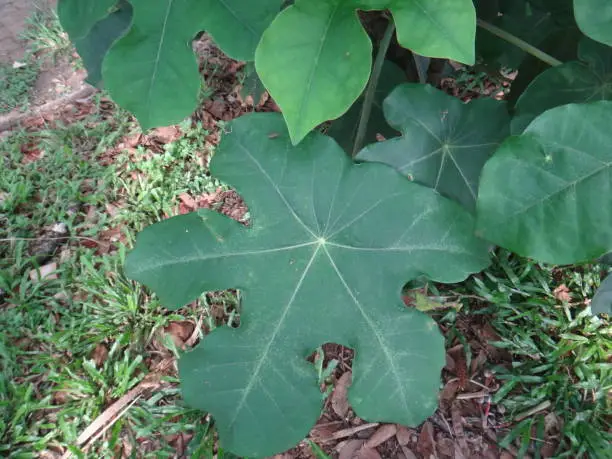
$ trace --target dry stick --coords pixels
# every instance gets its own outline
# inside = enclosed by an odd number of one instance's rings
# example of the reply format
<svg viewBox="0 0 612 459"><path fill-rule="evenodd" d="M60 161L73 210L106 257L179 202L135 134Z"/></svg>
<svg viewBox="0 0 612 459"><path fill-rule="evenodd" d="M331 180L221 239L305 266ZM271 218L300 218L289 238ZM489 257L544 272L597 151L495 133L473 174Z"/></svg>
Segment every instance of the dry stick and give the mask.
<svg viewBox="0 0 612 459"><path fill-rule="evenodd" d="M514 45L553 67L564 64L562 62L516 36L485 21L479 18L477 21L478 26L496 36Z"/></svg>
<svg viewBox="0 0 612 459"><path fill-rule="evenodd" d="M379 423L371 423L358 426L338 431L328 437L319 440L323 443L344 438L349 437L358 432L379 426Z"/></svg>
<svg viewBox="0 0 612 459"><path fill-rule="evenodd" d="M88 85L77 91L38 107L29 112L17 115L0 116L0 132L9 130L17 126L25 120L34 116L55 111L64 105L71 103L80 99L84 99L95 93L97 89Z"/></svg>
<svg viewBox="0 0 612 459"><path fill-rule="evenodd" d="M70 239L81 240L86 240L98 244L101 242L91 238L78 236L61 236L59 237L50 237L28 238L18 237L4 238L0 239L0 243L7 242L11 243L17 241L32 241L53 240L66 240Z"/></svg>
<svg viewBox="0 0 612 459"><path fill-rule="evenodd" d="M90 444L98 438L120 418L142 395L145 391L158 388L161 383L159 375L153 374L144 379L140 383L111 405L102 413L80 434L75 443L79 447L86 444ZM64 459L70 458L72 454L68 449L61 458Z"/></svg>
<svg viewBox="0 0 612 459"><path fill-rule="evenodd" d="M395 26L391 18L380 44L368 86L366 90L359 123L354 145L352 156L355 156L359 151L362 148L366 133L379 79L388 49L395 30Z"/></svg>

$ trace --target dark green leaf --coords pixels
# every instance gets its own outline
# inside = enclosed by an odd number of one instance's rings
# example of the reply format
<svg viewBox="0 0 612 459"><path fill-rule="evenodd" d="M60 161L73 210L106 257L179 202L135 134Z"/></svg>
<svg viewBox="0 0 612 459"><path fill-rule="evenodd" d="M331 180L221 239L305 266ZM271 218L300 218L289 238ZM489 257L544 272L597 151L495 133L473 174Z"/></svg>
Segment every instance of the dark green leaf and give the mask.
<svg viewBox="0 0 612 459"><path fill-rule="evenodd" d="M516 113L512 123L512 131L517 134L523 131L526 126L537 116L550 108L571 103L580 103L612 99L612 49L586 38L579 45L579 57L582 62L571 62L549 69L541 74L529 85L516 104Z"/></svg>
<svg viewBox="0 0 612 459"><path fill-rule="evenodd" d="M467 104L428 85L405 84L396 88L384 102L385 118L392 127L402 132L402 137L371 145L362 150L357 156L357 160L382 162L392 166L411 179L433 188L442 194L455 200L472 212L475 207L480 171L485 163L509 133L509 118L505 104L491 99L478 99Z"/></svg>
<svg viewBox="0 0 612 459"><path fill-rule="evenodd" d="M133 23L129 32L112 46L103 64L103 75L106 86L114 100L137 117L143 129L177 123L191 114L196 107L201 84L197 61L191 47L192 38L201 30L208 30L231 57L252 59L254 47L258 36L280 8L281 0L268 0L255 2L244 0L161 0L154 2L146 0L131 0L134 11Z"/></svg>
<svg viewBox="0 0 612 459"><path fill-rule="evenodd" d="M610 127L612 123L612 102L599 102L585 105L566 105L549 110L534 120L522 135L507 139L484 167L478 198L478 234L496 244L538 261L556 264L567 264L595 259L612 249L612 212L611 195L612 151L610 147Z"/></svg>
<svg viewBox="0 0 612 459"><path fill-rule="evenodd" d="M612 3L608 0L574 0L574 8L576 20L583 33L596 41L612 46Z"/></svg>
<svg viewBox="0 0 612 459"><path fill-rule="evenodd" d="M205 17L203 21L206 30L227 56L238 60L253 61L255 54L255 50L264 31L280 11L283 0L200 0L205 10Z"/></svg>
<svg viewBox="0 0 612 459"><path fill-rule="evenodd" d="M612 316L612 275L608 275L602 282L599 288L593 298L591 302L591 309L594 314L604 313Z"/></svg>
<svg viewBox="0 0 612 459"><path fill-rule="evenodd" d="M168 307L179 307L198 297L204 291L236 287L242 291L241 322L239 329L217 328L194 349L179 360L184 397L189 404L214 414L222 444L237 454L260 457L283 451L302 439L321 414L321 395L314 370L305 359L317 346L334 341L356 349L349 399L357 414L366 419L417 425L436 409L440 371L444 363L444 343L435 323L424 314L404 306L399 295L405 282L423 274L439 282L456 282L488 265L486 244L473 237L473 220L465 210L431 190L410 182L390 168L379 164L355 165L331 138L314 133L293 149L281 115L270 113L248 115L230 123L231 134L224 138L211 163L212 173L247 197L252 220L249 228L209 210L168 219L142 231L125 267L127 274L151 287Z"/></svg>
<svg viewBox="0 0 612 459"><path fill-rule="evenodd" d="M83 38L89 33L92 27L109 14L111 10L119 0L59 0L57 8L61 25L73 41Z"/></svg>
<svg viewBox="0 0 612 459"><path fill-rule="evenodd" d="M376 142L379 134L388 139L398 135L398 131L392 128L385 122L383 112L383 101L391 92L396 86L406 81L406 75L398 66L389 61L384 62L376 92L369 123L367 127L366 135L364 140L366 144ZM345 115L333 122L327 133L337 141L344 149L347 153L351 154L355 141L358 126L360 121L363 104L363 96L361 96Z"/></svg>
<svg viewBox="0 0 612 459"><path fill-rule="evenodd" d="M111 45L126 32L130 25L132 17L132 6L127 2L121 2L118 9L94 25L86 35L80 39L74 40L74 44L81 58L88 73L87 78L87 82L94 86L98 86L102 80L102 62Z"/></svg>

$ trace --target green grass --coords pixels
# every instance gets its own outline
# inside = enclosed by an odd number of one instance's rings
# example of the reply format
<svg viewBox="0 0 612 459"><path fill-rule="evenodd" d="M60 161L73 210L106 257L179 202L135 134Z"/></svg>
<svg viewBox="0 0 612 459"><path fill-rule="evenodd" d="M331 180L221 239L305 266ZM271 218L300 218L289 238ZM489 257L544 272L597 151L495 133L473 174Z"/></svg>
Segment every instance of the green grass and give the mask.
<svg viewBox="0 0 612 459"><path fill-rule="evenodd" d="M500 365L493 368L495 377L503 383L491 401L505 411L506 420L513 424L500 445L517 444L519 455L529 453L538 457L539 447L545 444L544 427L555 419L560 426L554 457L582 458L611 458L610 443L612 439L612 407L610 397L612 389L612 328L605 320L592 315L585 301L593 295L605 268L597 265L559 269L544 267L502 251L497 257L493 267L482 275L475 277L470 292L481 297L488 306L475 309L472 313L490 315L492 325L502 339L493 345L508 351L512 357L511 365ZM571 293L571 301L561 301L555 297L554 290L563 283Z"/></svg>
<svg viewBox="0 0 612 459"><path fill-rule="evenodd" d="M116 155L112 165L100 164L111 147L133 128L126 113L116 110L112 118L104 119L94 116L79 122L34 133L17 132L0 144L4 155L0 175L0 326L4 332L0 337L0 455L7 457L36 457L44 451L58 451L68 446L79 457L85 457L74 445L79 434L114 401L127 393L149 374L156 359L173 359L178 350L160 331L172 321L197 320L195 308L169 313L142 287L125 278L122 272L123 260L137 230L176 211L177 196L185 191L194 194L215 190L219 185L201 164L205 149L202 128L183 125L185 135L159 153L144 149ZM143 397L112 426L107 435L86 447L88 457L113 457L121 449L138 448L140 457L171 457L176 452L170 436L185 433L195 436L188 448L209 451L212 458L212 431L203 414L182 406L172 370L152 397ZM85 238L98 239L102 233L119 225L127 245L116 243L117 249L98 255ZM59 223L66 225L69 238L52 245L51 254L40 255L38 246L49 234L49 228ZM58 263L57 278L32 281L30 272L49 260ZM107 348L108 356L98 365L91 359L95 349L100 346ZM38 151L45 152L32 162L27 154ZM204 297L198 314L206 313L208 303ZM112 216L107 206L121 204ZM214 321L208 316L204 321L214 327Z"/></svg>
<svg viewBox="0 0 612 459"><path fill-rule="evenodd" d="M7 113L15 109L27 109L29 102L31 89L35 82L38 75L39 68L36 61L22 63L25 65L14 68L12 64L8 64L0 63L0 114Z"/></svg>
<svg viewBox="0 0 612 459"><path fill-rule="evenodd" d="M36 6L33 12L26 20L26 26L20 37L26 44L28 49L25 55L45 58L54 62L60 57L65 56L73 51L73 47L67 35L62 28L55 8L44 6Z"/></svg>

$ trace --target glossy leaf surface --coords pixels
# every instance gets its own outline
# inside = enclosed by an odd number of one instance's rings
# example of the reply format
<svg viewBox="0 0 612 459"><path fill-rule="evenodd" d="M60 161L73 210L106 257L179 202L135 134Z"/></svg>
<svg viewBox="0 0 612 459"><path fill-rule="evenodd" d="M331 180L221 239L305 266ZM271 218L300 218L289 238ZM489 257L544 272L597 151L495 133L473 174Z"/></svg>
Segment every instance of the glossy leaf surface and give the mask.
<svg viewBox="0 0 612 459"><path fill-rule="evenodd" d="M484 164L509 134L509 117L505 104L491 99L477 99L467 104L428 85L404 84L395 89L384 101L385 117L390 125L402 133L401 137L369 145L356 156L358 160L380 162L391 165L412 180L430 187L461 204L472 212L475 208L480 173Z"/></svg>
<svg viewBox="0 0 612 459"><path fill-rule="evenodd" d="M610 128L612 124L612 102L599 102L585 105L566 105L549 110L534 120L521 136L509 137L483 168L478 200L478 234L490 241L524 256L552 264L568 264L592 260L610 251L612 247L612 153L609 142Z"/></svg>
<svg viewBox="0 0 612 459"><path fill-rule="evenodd" d="M432 413L437 404L440 371L444 363L444 343L435 323L426 315L403 305L400 294L404 282L422 275L441 282L456 282L488 265L486 244L473 237L473 218L459 206L427 188L410 182L391 168L380 164L355 165L331 138L314 133L297 147L292 147L282 117L277 114L253 114L234 121L211 162L211 172L218 178L233 185L246 197L252 219L249 228L209 210L172 218L143 230L126 264L127 274L151 287L168 307L178 308L210 290L240 288L242 300L240 328L219 327L179 361L184 398L191 405L214 414L222 445L237 454L259 457L286 450L303 438L321 413L321 395L314 370L305 359L317 346L333 341L356 349L349 399L357 414L365 419L416 425Z"/></svg>

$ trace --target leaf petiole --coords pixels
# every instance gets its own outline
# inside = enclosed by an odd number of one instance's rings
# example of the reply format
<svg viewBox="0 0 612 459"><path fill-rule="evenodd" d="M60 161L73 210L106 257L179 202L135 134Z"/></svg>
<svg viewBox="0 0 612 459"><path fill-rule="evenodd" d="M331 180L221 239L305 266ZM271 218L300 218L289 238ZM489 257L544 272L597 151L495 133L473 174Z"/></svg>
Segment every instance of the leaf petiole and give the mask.
<svg viewBox="0 0 612 459"><path fill-rule="evenodd" d="M366 90L359 123L352 154L353 157L361 150L366 133L378 83L389 46L395 30L395 25L391 19L381 41L372 72L368 86Z"/></svg>
<svg viewBox="0 0 612 459"><path fill-rule="evenodd" d="M478 26L496 36L516 46L526 52L546 63L554 67L563 64L561 61L546 53L516 36L481 19L477 19Z"/></svg>

